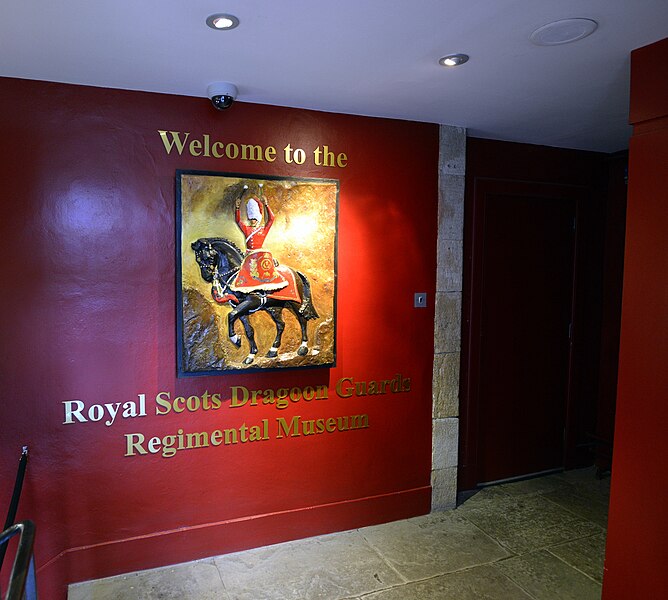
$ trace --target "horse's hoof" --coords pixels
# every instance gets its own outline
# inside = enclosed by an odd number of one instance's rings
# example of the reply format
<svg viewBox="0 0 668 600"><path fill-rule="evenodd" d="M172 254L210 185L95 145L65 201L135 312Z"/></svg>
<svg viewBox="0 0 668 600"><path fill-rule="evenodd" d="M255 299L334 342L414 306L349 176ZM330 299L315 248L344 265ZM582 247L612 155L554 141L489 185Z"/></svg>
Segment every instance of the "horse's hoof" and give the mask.
<svg viewBox="0 0 668 600"><path fill-rule="evenodd" d="M278 355L278 349L272 348L267 352L266 357L269 358L276 358Z"/></svg>
<svg viewBox="0 0 668 600"><path fill-rule="evenodd" d="M308 347L305 345L300 345L300 347L298 349L297 354L300 356L306 356L308 353Z"/></svg>
<svg viewBox="0 0 668 600"><path fill-rule="evenodd" d="M255 358L255 354L250 354L244 359L243 364L248 365L252 364L253 363Z"/></svg>
<svg viewBox="0 0 668 600"><path fill-rule="evenodd" d="M234 334L236 335L230 336L230 340L232 344L234 344L235 347L240 348L241 346L241 336Z"/></svg>

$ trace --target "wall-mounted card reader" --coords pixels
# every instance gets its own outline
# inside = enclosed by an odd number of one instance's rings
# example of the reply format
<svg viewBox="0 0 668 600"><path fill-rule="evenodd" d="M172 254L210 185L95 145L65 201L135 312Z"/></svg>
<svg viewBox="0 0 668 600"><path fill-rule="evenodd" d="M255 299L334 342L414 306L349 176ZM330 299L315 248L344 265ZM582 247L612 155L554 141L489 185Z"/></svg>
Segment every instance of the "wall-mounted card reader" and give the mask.
<svg viewBox="0 0 668 600"><path fill-rule="evenodd" d="M426 307L427 294L425 293L415 293L414 296L414 307L417 308L422 308Z"/></svg>

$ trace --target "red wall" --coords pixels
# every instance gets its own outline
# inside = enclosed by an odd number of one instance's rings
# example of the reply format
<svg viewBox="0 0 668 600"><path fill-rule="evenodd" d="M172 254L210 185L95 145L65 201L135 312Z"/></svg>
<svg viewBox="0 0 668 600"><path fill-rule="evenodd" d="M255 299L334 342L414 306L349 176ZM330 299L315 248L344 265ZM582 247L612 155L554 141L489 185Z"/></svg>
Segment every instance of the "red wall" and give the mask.
<svg viewBox="0 0 668 600"><path fill-rule="evenodd" d="M226 112L215 112L208 100L0 78L0 136L3 206L0 260L2 336L0 340L0 481L13 482L22 444L31 447L19 518L32 518L37 524L36 556L40 594L51 599L63 596L66 583L426 513L430 505L431 409L437 195L438 126L237 103ZM175 169L189 169L339 179L338 301L337 364L335 368L177 379L175 349ZM125 457L125 433L140 432L147 436L239 426L282 417L320 418L367 413L369 429L184 451L169 459L156 455ZM157 130L174 130L228 142L274 145L280 156L273 164L166 154ZM273 407L229 407L231 385L257 389L329 385L327 401L294 404L280 413ZM81 399L87 405L130 401L146 393L148 417L119 419L109 428L102 421L64 425L64 400ZM155 397L160 390L184 396L218 392L226 399L219 410L155 416ZM334 385L343 376L365 381L393 378L397 373L411 379L410 392L351 398L338 398ZM346 168L287 165L279 152L287 144L310 151L325 144L349 157ZM428 309L412 309L413 292L428 291ZM1 486L0 511L8 505L11 485Z"/></svg>
<svg viewBox="0 0 668 600"><path fill-rule="evenodd" d="M665 560L668 555L668 520L665 515L668 504L668 462L666 448L668 413L668 255L667 247L668 217L665 194L668 187L668 87L667 83L668 43L667 39L632 53L631 119L635 127L630 149L628 206L617 406L610 509L603 593L604 600L627 600L633 598L668 598L668 581Z"/></svg>

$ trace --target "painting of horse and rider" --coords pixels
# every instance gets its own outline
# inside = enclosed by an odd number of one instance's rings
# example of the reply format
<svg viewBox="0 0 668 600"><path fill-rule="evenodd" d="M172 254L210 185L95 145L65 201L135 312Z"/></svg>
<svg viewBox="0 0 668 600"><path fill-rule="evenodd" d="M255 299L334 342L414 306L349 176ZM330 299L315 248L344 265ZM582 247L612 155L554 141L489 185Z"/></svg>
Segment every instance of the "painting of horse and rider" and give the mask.
<svg viewBox="0 0 668 600"><path fill-rule="evenodd" d="M178 370L181 375L214 374L233 371L328 366L335 365L336 254L337 246L338 181L326 179L304 179L177 170L177 304Z"/></svg>

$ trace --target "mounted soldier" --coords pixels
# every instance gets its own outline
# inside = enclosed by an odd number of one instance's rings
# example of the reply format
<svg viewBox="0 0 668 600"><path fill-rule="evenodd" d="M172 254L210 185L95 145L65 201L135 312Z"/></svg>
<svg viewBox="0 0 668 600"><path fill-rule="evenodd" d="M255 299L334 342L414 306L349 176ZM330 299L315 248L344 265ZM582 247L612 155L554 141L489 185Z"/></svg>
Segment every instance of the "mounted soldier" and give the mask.
<svg viewBox="0 0 668 600"><path fill-rule="evenodd" d="M231 290L245 293L260 292L274 292L287 286L288 282L276 268L277 264L270 251L263 249L264 241L274 221L274 214L268 204L266 197L261 194L261 200L256 197L249 198L246 204L247 223L241 219L241 197L237 199L235 206L235 220L245 239L246 253L240 269L234 280L230 285Z"/></svg>
<svg viewBox="0 0 668 600"><path fill-rule="evenodd" d="M274 214L262 192L262 184L260 184L260 191L261 201L255 196L249 198L246 204L247 223L243 221L241 215L241 206L242 198L249 186L244 186L242 191L235 203L235 221L244 236L246 251L241 266L231 273L219 274L217 270L214 274L212 289L212 295L215 301L220 304L230 302L233 306L237 304L238 299L233 292L239 292L244 294L255 293L261 297L283 289L289 285L289 281L277 270L278 263L273 257L270 251L262 248L266 237L274 221Z"/></svg>

